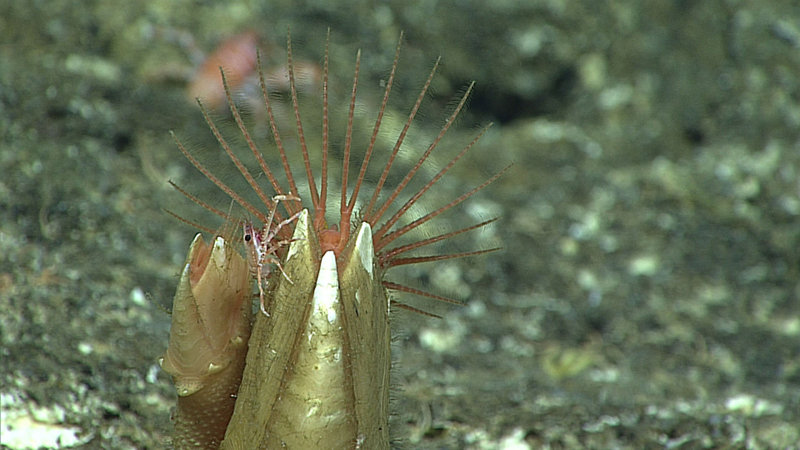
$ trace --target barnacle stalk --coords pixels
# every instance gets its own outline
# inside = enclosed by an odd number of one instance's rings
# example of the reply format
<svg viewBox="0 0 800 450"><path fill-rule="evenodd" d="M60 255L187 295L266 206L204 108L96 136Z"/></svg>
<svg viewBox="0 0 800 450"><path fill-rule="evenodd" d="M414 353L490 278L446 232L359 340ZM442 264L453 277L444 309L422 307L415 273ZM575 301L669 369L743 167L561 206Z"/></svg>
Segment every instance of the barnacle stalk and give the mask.
<svg viewBox="0 0 800 450"><path fill-rule="evenodd" d="M201 173L253 217L267 227L276 242L287 242L286 246L274 245L283 271L271 271L263 301L266 314L256 314L242 381L222 448L389 448L388 420L390 352L389 316L392 305L428 315L433 315L390 299L386 291L401 291L453 304L457 301L383 279L387 270L393 267L483 254L497 249L482 249L460 253L407 256L416 250L485 226L495 219L399 245L397 240L466 200L498 178L506 168L450 202L399 225L412 208L475 144L486 128L398 207L400 195L425 165L455 121L473 88L471 84L442 128L399 183L389 189L390 173L440 62L435 63L386 158L373 193L359 197L375 149L398 65L401 36L368 144L362 154L363 161L350 187L350 162L353 146L355 108L361 55L357 52L341 164L340 197L330 202L338 207L339 216L336 225L327 224L329 169L328 45L322 71L322 139L319 154L311 154L300 114L290 37L287 44L289 89L308 200L294 200L301 192L271 104L270 94L261 69L258 74L268 123L286 181L281 183L246 126L233 99L223 70L219 70L232 116L261 172L254 174L238 156L198 99L204 117L224 152L264 206L254 205L189 152L176 137L178 148ZM228 221L228 215L179 188L191 200ZM297 220L279 229L271 227L273 212L275 223L297 216ZM312 169L312 158L320 158L319 187ZM359 212L360 223L355 225L357 200L364 206ZM280 202L281 212L274 199L283 195L294 199ZM267 179L268 188L257 182L258 175Z"/></svg>

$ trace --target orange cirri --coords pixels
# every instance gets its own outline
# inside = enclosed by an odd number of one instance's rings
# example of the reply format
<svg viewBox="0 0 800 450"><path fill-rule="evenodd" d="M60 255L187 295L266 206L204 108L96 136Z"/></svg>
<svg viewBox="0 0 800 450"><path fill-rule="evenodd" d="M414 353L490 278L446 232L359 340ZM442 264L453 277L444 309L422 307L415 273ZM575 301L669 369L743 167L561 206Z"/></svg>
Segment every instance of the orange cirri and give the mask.
<svg viewBox="0 0 800 450"><path fill-rule="evenodd" d="M363 220L373 227L373 240L380 267L386 270L390 267L477 255L498 250L494 248L448 255L421 257L400 257L405 253L485 226L497 219L495 218L464 228L395 248L388 248L395 240L459 204L500 177L510 166L505 168L461 196L402 227L393 228L415 203L466 154L486 131L486 127L403 205L396 209L381 226L377 227L402 192L427 161L455 120L466 102L473 88L472 83L438 134L415 164L382 202L378 200L390 174L391 169L439 65L437 59L399 135L366 207L360 213ZM368 146L362 156L363 160L349 199L347 195L353 127L360 60L360 50L357 56L348 120L348 125L341 170L341 182L338 225L328 226L326 219L328 184L329 137L328 98L328 56L326 48L323 79L323 137L320 155L322 169L320 186L318 190L310 163L312 157L306 144L295 84L291 44L289 40L288 47L288 74L293 106L308 188L314 228L323 251L333 250L338 257L353 235L353 222L356 203L379 133L398 63L400 47L399 43ZM289 185L281 186L274 172L268 165L243 121L239 110L232 98L228 71L217 67L217 72L232 114L250 149L257 160L263 175L268 178L273 194L268 194L237 155L212 120L202 98L198 98L198 103L211 129L226 153L267 208L262 211L233 189L190 153L176 137L176 143L181 151L194 166L238 204L264 224L268 219L269 209L277 207L272 200L273 195L296 194L300 191L272 111L268 87L260 69L260 83L270 125ZM386 287L447 301L447 299L389 282L383 282ZM227 220L229 215L207 204L179 188L180 192L210 211ZM306 204L293 201L284 203L288 215L297 214ZM292 227L285 227L279 235L286 239L290 238ZM279 212L274 217L279 222L283 220Z"/></svg>
<svg viewBox="0 0 800 450"><path fill-rule="evenodd" d="M407 219L420 200L475 144L488 127L483 129L442 167L433 167L431 156L457 118L473 89L471 84L441 128L409 169L399 174L393 169L438 66L437 59L406 119L399 126L371 194L363 192L370 163L386 133L381 131L400 56L401 35L372 130L365 141L361 164L350 165L355 146L356 99L360 67L360 50L356 56L353 81L347 106L346 126L338 173L339 195L329 199L329 183L336 166L329 167L333 147L329 128L328 45L325 50L322 74L322 108L320 149L313 153L301 118L291 40L287 44L287 71L296 138L282 134L274 113L271 97L258 56L260 85L269 129L274 141L281 171L271 168L233 100L226 71L220 71L224 93L233 118L249 150L240 156L211 117L205 104L197 99L203 114L218 143L252 192L247 194L219 176L175 138L180 151L204 175L253 218L244 221L245 239L251 238L258 227L281 270L272 270L265 289L258 278L263 314L257 314L249 344L246 364L234 411L224 437L215 437L211 447L222 441L222 448L388 448L388 392L390 361L389 305L428 315L434 315L388 298L386 291L400 291L450 303L458 301L383 279L386 271L393 267L478 255L496 250L492 248L455 253L414 256L414 251L486 226L495 218L433 236L410 240L407 235L468 199L502 175L507 167L449 202ZM231 216L172 183L178 190L200 206L228 221ZM433 173L414 193L402 194L420 172ZM329 203L338 209L338 219L331 224L326 216ZM263 258L249 257L250 273ZM289 152L289 139L296 140L299 152ZM311 166L321 167L318 179ZM247 198L254 195L263 206Z"/></svg>

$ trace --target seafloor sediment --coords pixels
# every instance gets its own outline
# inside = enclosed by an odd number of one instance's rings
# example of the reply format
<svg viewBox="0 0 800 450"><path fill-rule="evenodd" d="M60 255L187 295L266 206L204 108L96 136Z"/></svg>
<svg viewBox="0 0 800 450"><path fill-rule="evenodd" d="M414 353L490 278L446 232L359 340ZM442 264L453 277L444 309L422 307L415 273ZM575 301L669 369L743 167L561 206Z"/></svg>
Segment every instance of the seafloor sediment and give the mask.
<svg viewBox="0 0 800 450"><path fill-rule="evenodd" d="M502 220L474 239L503 243L504 251L406 274L418 286L465 300L464 309L441 309L443 321L402 314L397 324L394 433L412 448L494 448L498 446L626 448L668 447L797 448L800 404L800 260L800 156L797 131L800 126L800 11L790 2L498 2L394 2L338 7L280 2L267 9L249 2L204 3L147 1L125 4L11 1L0 7L0 290L2 445L8 448L84 444L94 448L161 448L168 438L174 391L155 361L167 346L168 308L193 231L161 210L193 210L166 182L169 178L210 199L221 199L183 159L167 132L173 128L199 152L217 149L195 105L184 98L185 81L196 63L192 56L243 30L256 29L275 51L270 63L281 65L287 25L291 25L297 53L310 62L321 61L326 29L331 26L332 96L348 96L355 50L362 47L363 112L371 124L400 30L406 35L390 114L403 118L437 54L443 61L416 136L420 141L435 134L460 91L474 78L477 88L448 145L454 149L468 141L480 125L497 122L439 193L446 200L468 189L507 162L516 162L513 171L448 218L454 224L499 215ZM18 441L19 429L40 441Z"/></svg>

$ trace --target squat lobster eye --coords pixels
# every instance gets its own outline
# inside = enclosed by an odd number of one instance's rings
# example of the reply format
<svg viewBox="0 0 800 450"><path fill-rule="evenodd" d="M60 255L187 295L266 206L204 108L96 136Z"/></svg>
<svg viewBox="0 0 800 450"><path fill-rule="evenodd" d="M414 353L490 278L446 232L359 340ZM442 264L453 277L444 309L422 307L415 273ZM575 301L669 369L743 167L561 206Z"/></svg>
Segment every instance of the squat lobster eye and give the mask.
<svg viewBox="0 0 800 450"><path fill-rule="evenodd" d="M249 222L245 222L242 224L243 228L243 237L245 242L250 242L253 238L253 236L256 232L255 227Z"/></svg>

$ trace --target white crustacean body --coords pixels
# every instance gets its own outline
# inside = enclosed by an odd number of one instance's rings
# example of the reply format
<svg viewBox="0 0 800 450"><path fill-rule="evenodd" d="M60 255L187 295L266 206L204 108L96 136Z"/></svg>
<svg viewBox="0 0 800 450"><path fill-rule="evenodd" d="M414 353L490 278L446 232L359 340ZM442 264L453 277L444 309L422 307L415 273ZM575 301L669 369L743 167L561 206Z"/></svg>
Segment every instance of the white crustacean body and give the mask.
<svg viewBox="0 0 800 450"><path fill-rule="evenodd" d="M281 230L299 217L300 212L273 226L273 221L278 202L282 200L300 200L299 198L289 195L277 195L272 198L275 203L264 226L259 230L249 221L243 222L243 242L248 256L251 273L255 278L259 289L259 302L260 310L263 314L268 315L266 310L264 288L271 271L270 264L276 265L288 282L292 282L283 269L280 260L276 255L277 250L283 246L288 244L292 241L276 239Z"/></svg>

